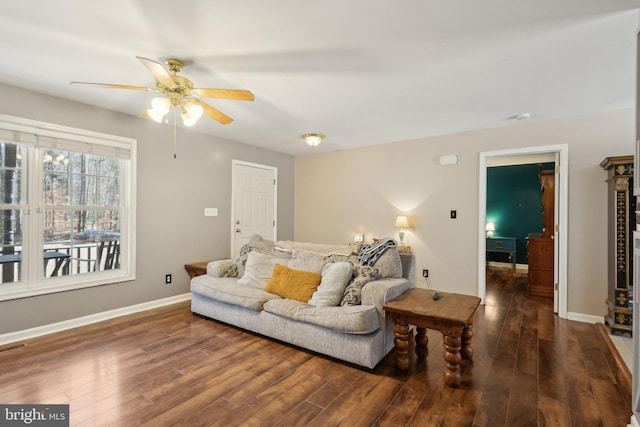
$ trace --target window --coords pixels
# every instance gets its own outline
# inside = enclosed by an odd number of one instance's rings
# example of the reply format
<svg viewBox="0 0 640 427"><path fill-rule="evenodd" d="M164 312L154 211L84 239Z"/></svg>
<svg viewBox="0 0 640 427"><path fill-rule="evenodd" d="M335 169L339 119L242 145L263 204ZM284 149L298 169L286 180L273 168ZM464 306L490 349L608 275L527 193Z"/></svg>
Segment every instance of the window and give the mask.
<svg viewBox="0 0 640 427"><path fill-rule="evenodd" d="M0 300L9 299L135 279L135 172L136 140L57 126L0 115L0 270L2 279L0 283Z"/></svg>

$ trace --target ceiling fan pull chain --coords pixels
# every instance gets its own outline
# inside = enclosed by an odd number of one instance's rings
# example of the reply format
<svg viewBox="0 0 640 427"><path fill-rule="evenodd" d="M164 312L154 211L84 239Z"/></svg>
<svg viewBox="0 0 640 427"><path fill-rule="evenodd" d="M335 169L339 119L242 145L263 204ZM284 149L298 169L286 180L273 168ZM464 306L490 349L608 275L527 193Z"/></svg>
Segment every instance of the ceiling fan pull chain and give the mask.
<svg viewBox="0 0 640 427"><path fill-rule="evenodd" d="M173 156L175 160L177 158L176 154L177 148L176 150L177 142L176 144L177 122L177 108L174 107L174 154Z"/></svg>

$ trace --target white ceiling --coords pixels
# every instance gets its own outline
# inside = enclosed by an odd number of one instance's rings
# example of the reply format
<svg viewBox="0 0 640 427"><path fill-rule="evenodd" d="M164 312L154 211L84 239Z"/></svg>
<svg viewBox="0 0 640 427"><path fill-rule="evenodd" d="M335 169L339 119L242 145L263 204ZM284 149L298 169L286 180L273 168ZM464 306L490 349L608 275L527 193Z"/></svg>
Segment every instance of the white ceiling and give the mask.
<svg viewBox="0 0 640 427"><path fill-rule="evenodd" d="M639 24L640 0L444 0L272 0L180 0L112 0L99 2L82 0L30 0L3 2L0 18L0 82L137 116L146 109L154 93L72 86L70 80L154 87L154 79L135 57L140 56L163 62L167 58L180 58L188 63L182 73L199 87L246 89L255 93L256 102L212 100L208 102L236 120L224 126L203 117L191 130L295 155L414 139L475 129L505 126L517 123L512 116L528 112L534 121L635 106L635 39ZM322 145L313 149L303 143L301 134L316 131L327 135Z"/></svg>

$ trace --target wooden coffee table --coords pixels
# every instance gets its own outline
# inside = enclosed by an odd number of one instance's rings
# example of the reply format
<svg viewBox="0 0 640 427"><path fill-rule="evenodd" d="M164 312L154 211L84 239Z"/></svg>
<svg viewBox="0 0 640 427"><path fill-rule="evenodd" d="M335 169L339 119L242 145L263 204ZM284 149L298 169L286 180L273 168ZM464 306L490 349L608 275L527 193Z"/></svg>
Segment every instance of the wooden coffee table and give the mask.
<svg viewBox="0 0 640 427"><path fill-rule="evenodd" d="M428 340L426 333L426 328L440 331L443 335L444 357L446 365L443 374L444 382L451 387L457 387L461 382L461 358L472 358L473 352L471 345L472 337L472 324L473 316L480 302L480 298L466 295L441 292L438 300L433 299L434 290L417 288L412 288L383 306L384 310L390 313L394 324L395 346L394 362L398 369L407 370L410 364L408 355L409 341L409 325L415 325L417 332L415 339L416 345L416 354L426 356Z"/></svg>

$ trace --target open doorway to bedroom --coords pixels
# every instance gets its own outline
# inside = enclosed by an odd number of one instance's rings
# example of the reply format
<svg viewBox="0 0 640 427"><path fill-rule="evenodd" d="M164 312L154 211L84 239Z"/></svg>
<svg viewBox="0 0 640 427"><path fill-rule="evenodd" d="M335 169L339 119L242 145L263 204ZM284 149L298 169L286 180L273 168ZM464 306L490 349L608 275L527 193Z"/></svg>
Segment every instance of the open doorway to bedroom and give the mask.
<svg viewBox="0 0 640 427"><path fill-rule="evenodd" d="M567 315L566 266L566 211L567 189L566 170L568 147L561 145L480 153L479 239L478 294L485 302L487 261L509 262L514 267L526 267L529 263L527 246L530 241L532 250L543 244L542 251L548 255L544 266L534 266L532 273L542 274L550 286L539 290L547 296L553 297L555 310L564 319ZM551 207L545 212L546 218L541 218L542 209L541 200L532 200L544 194L535 186L538 180L551 181L552 188L547 184L547 202L551 196ZM495 201L496 197L508 199L503 203ZM529 286L535 294L538 290L535 286ZM520 173L530 175L518 177ZM503 185L505 180L509 181L508 185Z"/></svg>

